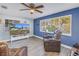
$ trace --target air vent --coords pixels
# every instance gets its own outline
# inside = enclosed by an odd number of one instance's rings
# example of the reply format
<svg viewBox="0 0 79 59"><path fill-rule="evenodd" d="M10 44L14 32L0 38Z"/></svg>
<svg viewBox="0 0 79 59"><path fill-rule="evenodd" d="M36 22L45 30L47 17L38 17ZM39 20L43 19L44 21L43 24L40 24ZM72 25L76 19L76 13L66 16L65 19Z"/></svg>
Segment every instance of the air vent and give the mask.
<svg viewBox="0 0 79 59"><path fill-rule="evenodd" d="M3 5L1 6L3 9L7 9L7 7Z"/></svg>

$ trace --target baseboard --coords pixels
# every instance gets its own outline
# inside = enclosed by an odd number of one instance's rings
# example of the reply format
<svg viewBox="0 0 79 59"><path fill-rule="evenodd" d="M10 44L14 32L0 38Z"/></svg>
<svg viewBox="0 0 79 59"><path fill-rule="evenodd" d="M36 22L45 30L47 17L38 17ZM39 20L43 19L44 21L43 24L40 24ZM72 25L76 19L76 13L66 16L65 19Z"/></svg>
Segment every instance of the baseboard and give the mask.
<svg viewBox="0 0 79 59"><path fill-rule="evenodd" d="M30 35L28 36L22 37L24 36L20 37L16 37L7 41L8 42L12 41L16 41L28 38L32 37L34 35Z"/></svg>
<svg viewBox="0 0 79 59"><path fill-rule="evenodd" d="M69 49L72 49L72 47L64 44L61 44L61 46Z"/></svg>
<svg viewBox="0 0 79 59"><path fill-rule="evenodd" d="M73 47L63 44L61 44L61 46L66 48L71 49ZM32 35L40 39L42 39L44 38L36 35Z"/></svg>
<svg viewBox="0 0 79 59"><path fill-rule="evenodd" d="M43 39L43 37L38 36L34 35L32 36L36 37L40 39Z"/></svg>

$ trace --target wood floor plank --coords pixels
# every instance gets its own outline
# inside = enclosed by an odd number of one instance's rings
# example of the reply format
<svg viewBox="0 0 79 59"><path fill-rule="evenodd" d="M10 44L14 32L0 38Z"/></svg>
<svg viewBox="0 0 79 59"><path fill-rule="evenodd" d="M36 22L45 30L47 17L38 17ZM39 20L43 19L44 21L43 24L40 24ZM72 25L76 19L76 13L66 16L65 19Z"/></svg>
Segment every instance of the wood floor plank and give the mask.
<svg viewBox="0 0 79 59"><path fill-rule="evenodd" d="M13 48L18 47L27 46L28 48L28 56L66 56L70 55L70 50L66 48L61 46L61 52L60 53L52 52L46 52L44 51L43 40L40 39L35 37L30 37L32 38L24 39L12 42L12 45L8 44L11 45L9 46Z"/></svg>

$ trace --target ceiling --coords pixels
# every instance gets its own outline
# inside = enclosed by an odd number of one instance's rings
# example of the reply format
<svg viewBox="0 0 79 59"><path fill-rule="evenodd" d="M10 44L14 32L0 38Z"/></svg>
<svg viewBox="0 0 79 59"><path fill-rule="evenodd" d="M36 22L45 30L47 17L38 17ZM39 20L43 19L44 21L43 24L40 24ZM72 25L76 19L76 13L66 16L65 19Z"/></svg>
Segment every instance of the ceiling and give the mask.
<svg viewBox="0 0 79 59"><path fill-rule="evenodd" d="M26 9L28 8L23 5L19 3L0 3L0 14L11 16L21 17L26 18L34 19L37 18L48 15L52 14L66 10L74 8L79 7L79 4L75 3L69 3L71 4L67 3L36 3L35 2L36 6L43 4L41 5L44 5L44 8L40 9L41 10L44 12L42 14L37 12L33 13L35 14L30 14L30 11L26 10L27 11L20 11L20 9ZM7 9L1 8L1 5L7 6L9 8Z"/></svg>

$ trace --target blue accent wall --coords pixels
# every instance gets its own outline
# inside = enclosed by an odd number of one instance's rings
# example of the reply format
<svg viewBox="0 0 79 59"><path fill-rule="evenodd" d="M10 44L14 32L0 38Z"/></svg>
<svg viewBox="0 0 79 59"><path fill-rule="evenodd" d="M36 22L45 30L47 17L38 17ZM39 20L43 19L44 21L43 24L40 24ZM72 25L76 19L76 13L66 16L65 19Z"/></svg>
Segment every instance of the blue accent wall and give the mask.
<svg viewBox="0 0 79 59"><path fill-rule="evenodd" d="M57 13L49 15L35 19L34 22L34 35L36 35L42 37L44 33L45 32L40 32L40 20L43 20L51 18L56 17L67 15L70 15L71 13L72 17L72 26L71 30L72 32L72 36L68 36L62 35L61 42L61 43L66 45L73 46L73 44L77 43L78 41L79 43L79 7L77 8L76 8L64 11ZM51 13L52 13L52 12L51 11Z"/></svg>

